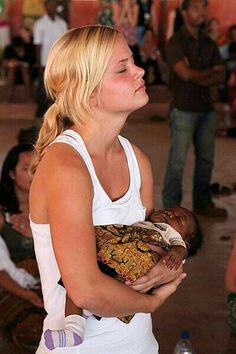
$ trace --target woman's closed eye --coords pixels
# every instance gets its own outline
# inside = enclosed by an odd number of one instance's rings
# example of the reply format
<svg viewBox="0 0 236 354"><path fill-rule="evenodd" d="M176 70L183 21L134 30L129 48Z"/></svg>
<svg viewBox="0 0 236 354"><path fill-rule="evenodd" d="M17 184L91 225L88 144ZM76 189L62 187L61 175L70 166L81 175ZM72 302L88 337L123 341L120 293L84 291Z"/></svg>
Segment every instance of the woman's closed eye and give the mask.
<svg viewBox="0 0 236 354"><path fill-rule="evenodd" d="M125 68L121 69L117 72L120 73L118 74L126 72L128 70Z"/></svg>

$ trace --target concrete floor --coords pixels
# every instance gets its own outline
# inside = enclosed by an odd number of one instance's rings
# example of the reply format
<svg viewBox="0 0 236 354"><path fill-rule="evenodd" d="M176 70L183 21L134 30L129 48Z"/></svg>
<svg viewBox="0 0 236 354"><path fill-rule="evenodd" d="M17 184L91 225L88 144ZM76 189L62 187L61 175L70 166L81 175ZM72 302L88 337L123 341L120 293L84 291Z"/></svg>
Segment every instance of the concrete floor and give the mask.
<svg viewBox="0 0 236 354"><path fill-rule="evenodd" d="M223 221L204 217L200 219L204 234L204 244L198 255L189 259L186 264L185 269L188 275L177 291L159 311L154 314L153 319L155 334L159 341L161 354L172 354L174 346L182 329L189 330L192 342L197 354L236 354L236 343L230 343L229 332L226 321L226 293L224 285L224 276L233 240L236 236L236 194L215 199L216 204L227 208L229 215L228 219ZM144 150L151 160L153 168L155 185L155 200L156 208L161 208L161 191L166 164L169 142L169 133L166 119L151 119L152 116L161 115L159 110L164 108L152 103L131 116L128 123L124 129L123 134ZM34 105L19 104L10 106L1 103L0 108L0 139L1 143L0 158L0 167L8 149L16 142L16 136L19 129L35 124L33 117ZM236 161L235 157L236 149L236 140L225 137L216 137L216 145L215 166L212 181L217 181L224 185L229 186L236 182ZM191 179L193 168L193 154L190 150L186 166L184 178L184 197L183 206L191 208Z"/></svg>

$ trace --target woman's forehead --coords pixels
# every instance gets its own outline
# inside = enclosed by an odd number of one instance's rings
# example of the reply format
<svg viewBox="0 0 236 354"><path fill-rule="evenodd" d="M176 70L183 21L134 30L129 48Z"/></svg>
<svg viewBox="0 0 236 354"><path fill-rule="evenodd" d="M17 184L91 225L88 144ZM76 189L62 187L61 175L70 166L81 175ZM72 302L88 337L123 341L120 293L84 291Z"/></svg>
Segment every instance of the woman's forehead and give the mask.
<svg viewBox="0 0 236 354"><path fill-rule="evenodd" d="M123 62L124 62L129 59L132 55L132 53L130 49L127 44L126 40L124 39L123 35L119 35L114 45L109 63L109 65L118 65Z"/></svg>

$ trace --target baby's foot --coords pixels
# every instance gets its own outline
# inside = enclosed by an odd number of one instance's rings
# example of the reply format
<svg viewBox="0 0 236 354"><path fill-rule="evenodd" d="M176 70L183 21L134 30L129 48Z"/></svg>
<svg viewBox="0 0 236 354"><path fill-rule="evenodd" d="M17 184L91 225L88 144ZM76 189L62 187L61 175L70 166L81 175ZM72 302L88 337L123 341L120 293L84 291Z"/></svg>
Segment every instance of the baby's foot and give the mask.
<svg viewBox="0 0 236 354"><path fill-rule="evenodd" d="M83 341L83 339L77 334L73 332L66 329L57 330L53 330L47 329L44 333L45 344L48 349L51 350L55 349L57 347L69 347L76 346L80 345Z"/></svg>

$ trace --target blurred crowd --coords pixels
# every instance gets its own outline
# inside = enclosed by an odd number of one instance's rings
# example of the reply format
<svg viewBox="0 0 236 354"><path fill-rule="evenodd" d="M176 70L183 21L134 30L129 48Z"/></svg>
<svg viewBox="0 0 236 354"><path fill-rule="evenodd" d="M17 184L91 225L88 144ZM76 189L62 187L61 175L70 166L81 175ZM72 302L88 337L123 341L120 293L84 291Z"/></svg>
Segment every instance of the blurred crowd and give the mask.
<svg viewBox="0 0 236 354"><path fill-rule="evenodd" d="M69 26L60 16L61 8L56 0L44 0L45 9L44 22L42 18L36 20L32 28L23 25L11 39L7 21L8 1L5 1L5 6L0 16L1 46L1 77L7 83L7 97L10 102L14 99L14 89L16 84L24 84L25 100L30 101L35 99L32 86L39 87L36 98L41 106L37 108L36 117L42 117L48 105L48 101L43 108L41 103L47 100L42 88L42 75L45 64L42 55L46 58L50 48L55 40L66 31ZM157 10L152 0L100 0L100 10L97 15L97 23L116 27L123 32L133 53L135 62L145 69L145 80L148 85L168 84L168 70L165 60L165 44L160 42L160 38L157 27L158 17ZM226 111L230 110L234 116L236 109L236 32L236 24L229 27L226 33L221 32L222 27L218 18L210 18L205 25L205 31L210 38L217 43L227 70L227 76L224 85L220 86L217 99L228 104L230 108L226 107ZM164 37L167 42L172 35L180 29L183 23L180 6L168 12ZM37 23L41 21L41 29ZM45 16L48 16L48 21L45 21Z"/></svg>

